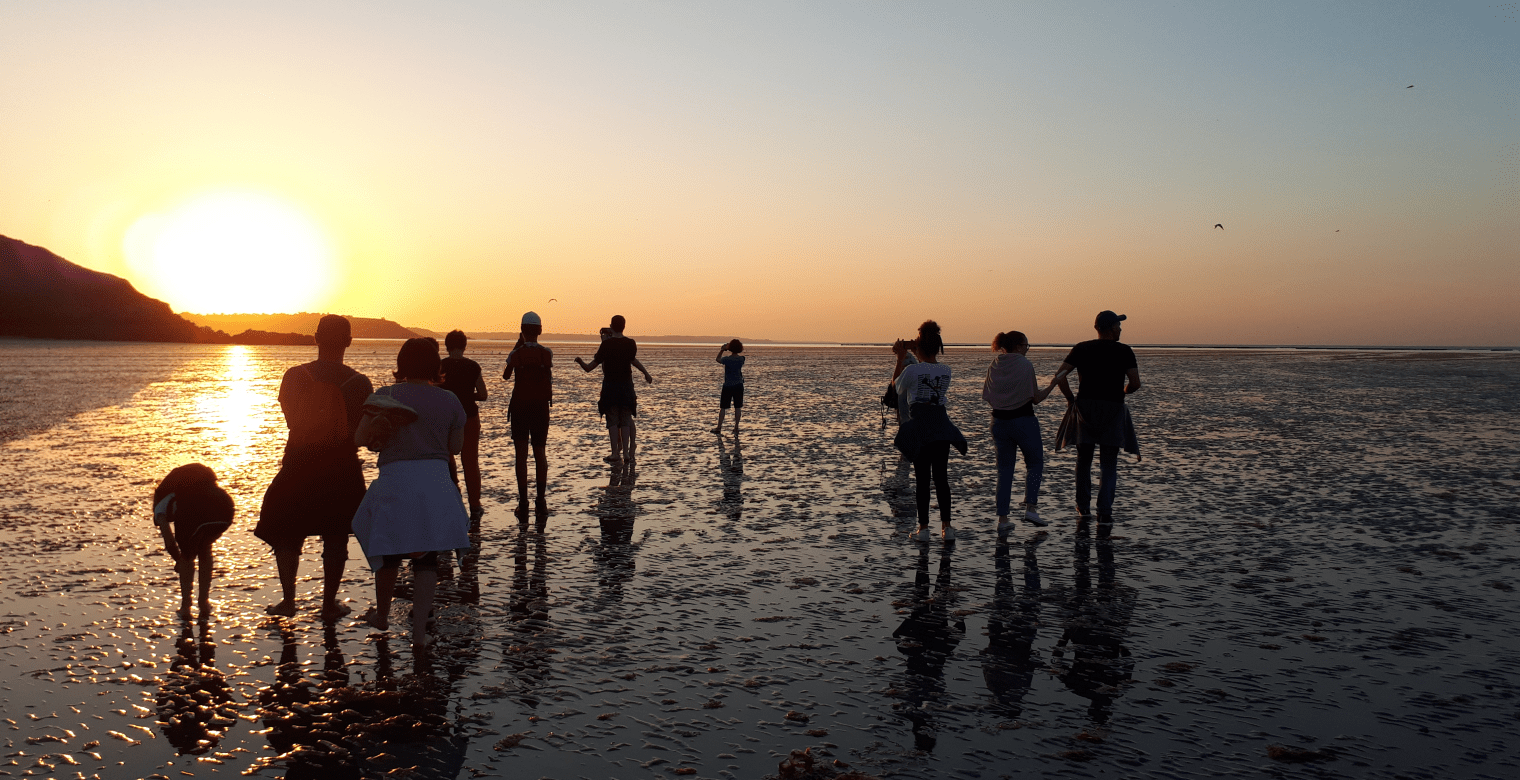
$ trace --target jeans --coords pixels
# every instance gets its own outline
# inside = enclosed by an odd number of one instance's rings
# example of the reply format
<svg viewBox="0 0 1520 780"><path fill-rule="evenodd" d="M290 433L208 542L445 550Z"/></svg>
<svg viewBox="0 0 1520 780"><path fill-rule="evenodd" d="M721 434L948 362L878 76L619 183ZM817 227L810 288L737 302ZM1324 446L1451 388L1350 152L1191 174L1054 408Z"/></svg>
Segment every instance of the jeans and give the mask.
<svg viewBox="0 0 1520 780"><path fill-rule="evenodd" d="M929 497L931 474L938 499L941 524L947 526L951 524L951 497L948 480L948 465L950 442L946 441L926 443L919 448L919 457L913 461L916 480L916 507L919 526L928 526Z"/></svg>
<svg viewBox="0 0 1520 780"><path fill-rule="evenodd" d="M1037 417L1029 416L1009 419L992 419L991 433L996 452L997 464L996 507L998 517L1007 516L1010 508L1012 484L1018 452L1022 452L1026 468L1024 504L1031 508L1037 505L1039 489L1042 481L1044 467L1043 446Z"/></svg>
<svg viewBox="0 0 1520 780"><path fill-rule="evenodd" d="M1091 502L1091 467L1095 449L1099 451L1100 473L1100 485L1098 497L1098 514L1103 515L1111 515L1117 484L1118 446L1085 443L1077 445L1078 453L1076 468L1076 501L1079 511L1084 515L1089 513Z"/></svg>

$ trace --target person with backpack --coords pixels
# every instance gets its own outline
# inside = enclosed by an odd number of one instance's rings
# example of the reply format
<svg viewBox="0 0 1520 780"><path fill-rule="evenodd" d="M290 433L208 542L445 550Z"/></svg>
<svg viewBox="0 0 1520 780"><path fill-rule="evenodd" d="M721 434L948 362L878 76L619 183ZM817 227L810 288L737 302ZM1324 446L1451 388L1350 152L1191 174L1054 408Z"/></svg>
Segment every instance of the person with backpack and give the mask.
<svg viewBox="0 0 1520 780"><path fill-rule="evenodd" d="M289 431L280 469L264 494L254 534L273 548L283 599L265 610L268 614L292 618L296 613L296 582L303 543L307 536L321 536L323 544L323 590L321 614L324 621L334 621L352 611L336 599L347 558L352 519L366 491L354 433L360 420L360 409L374 388L368 378L342 362L352 338L350 322L340 315L326 315L320 319L316 333L317 360L290 368L283 375L278 398Z"/></svg>

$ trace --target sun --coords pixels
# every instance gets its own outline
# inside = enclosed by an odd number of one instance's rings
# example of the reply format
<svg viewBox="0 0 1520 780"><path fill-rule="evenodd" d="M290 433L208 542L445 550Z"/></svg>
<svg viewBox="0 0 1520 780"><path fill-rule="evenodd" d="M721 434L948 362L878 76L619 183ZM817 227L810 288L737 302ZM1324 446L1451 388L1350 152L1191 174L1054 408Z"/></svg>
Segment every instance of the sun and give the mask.
<svg viewBox="0 0 1520 780"><path fill-rule="evenodd" d="M279 197L257 191L225 190L195 195L165 211L140 217L127 232L124 242L127 259L145 293L168 302L173 310L200 313L294 312L323 301L335 277L333 245L321 227L299 207Z"/></svg>

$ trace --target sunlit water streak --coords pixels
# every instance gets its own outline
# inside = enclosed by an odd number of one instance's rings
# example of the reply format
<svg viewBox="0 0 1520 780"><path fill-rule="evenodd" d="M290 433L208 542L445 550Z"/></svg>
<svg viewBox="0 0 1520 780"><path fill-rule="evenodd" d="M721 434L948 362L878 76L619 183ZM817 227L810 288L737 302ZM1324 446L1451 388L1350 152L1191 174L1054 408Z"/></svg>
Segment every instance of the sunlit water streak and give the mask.
<svg viewBox="0 0 1520 780"><path fill-rule="evenodd" d="M597 382L569 360L591 346L559 346L550 502L545 530L517 525L497 345L474 351L491 384L482 449L487 505L478 554L458 562L445 584L437 662L416 676L404 639L385 641L346 620L328 632L313 620L319 563L313 548L303 562L301 617L281 622L262 615L278 590L266 548L249 534L284 440L275 393L282 370L311 356L300 348L6 342L0 482L0 576L8 604L0 621L0 659L13 669L2 694L11 775L131 777L253 773L263 776L373 776L412 766L419 776L763 776L802 746L874 775L995 777L1025 773L1159 777L1272 775L1290 767L1267 754L1273 744L1334 759L1292 771L1377 777L1507 777L1516 775L1512 736L1517 726L1516 493L1520 483L1520 359L1508 355L1141 352L1147 387L1133 402L1146 461L1121 465L1120 525L1112 542L1078 534L1069 513L1072 456L1051 453L1044 500L1052 532L1040 545L1023 529L1005 546L989 532L993 467L978 383L986 353L955 350L952 414L972 440L971 457L952 461L957 523L972 533L952 550L908 544L913 492L876 407L891 358L865 349L751 349L745 430L738 441L711 436L721 372L708 349L645 348L656 385L641 386L640 461L631 475L604 465L605 437L594 411ZM218 544L217 615L203 635L175 619L176 582L150 525L148 496L163 473L193 459L214 467L239 506L238 524ZM387 379L396 344L360 341L349 360L379 385ZM354 546L343 596L367 605L371 583ZM1061 353L1037 350L1034 363L1048 376ZM1059 409L1040 410L1048 442Z"/></svg>

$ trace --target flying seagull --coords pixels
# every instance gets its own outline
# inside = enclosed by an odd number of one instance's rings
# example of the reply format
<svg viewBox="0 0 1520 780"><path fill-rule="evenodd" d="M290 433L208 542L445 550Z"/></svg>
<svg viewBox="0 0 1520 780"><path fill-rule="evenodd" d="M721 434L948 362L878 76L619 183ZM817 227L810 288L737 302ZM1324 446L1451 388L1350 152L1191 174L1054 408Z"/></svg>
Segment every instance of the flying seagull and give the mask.
<svg viewBox="0 0 1520 780"><path fill-rule="evenodd" d="M551 303L553 302L557 302L557 300L556 298L552 298L547 301Z"/></svg>
<svg viewBox="0 0 1520 780"><path fill-rule="evenodd" d="M1217 224L1213 227L1223 230L1223 228L1222 224L1216 223Z"/></svg>
<svg viewBox="0 0 1520 780"><path fill-rule="evenodd" d="M1414 88L1414 85L1409 85L1406 89L1410 88Z"/></svg>

